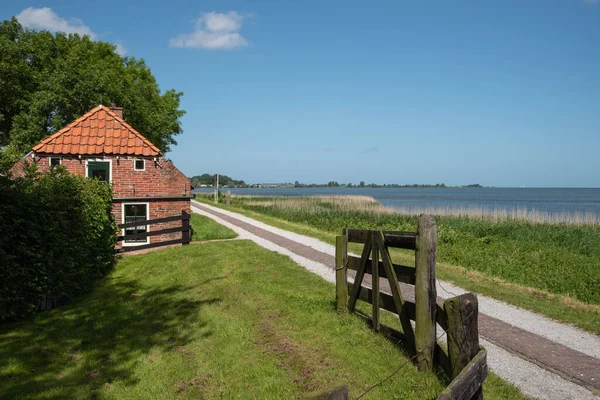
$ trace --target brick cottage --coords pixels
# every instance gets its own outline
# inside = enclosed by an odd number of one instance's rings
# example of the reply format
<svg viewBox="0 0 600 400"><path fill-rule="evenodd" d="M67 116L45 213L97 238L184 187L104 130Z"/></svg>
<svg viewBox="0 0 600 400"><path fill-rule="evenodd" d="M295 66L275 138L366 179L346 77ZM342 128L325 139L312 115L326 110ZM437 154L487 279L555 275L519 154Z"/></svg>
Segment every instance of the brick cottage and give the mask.
<svg viewBox="0 0 600 400"><path fill-rule="evenodd" d="M172 162L162 156L159 149L123 120L122 108L98 106L33 147L32 151L9 170L15 176L22 176L26 163L35 163L42 172L54 166L63 165L69 172L82 176L95 178L111 183L114 192L113 211L117 223L129 223L137 220L154 219L178 215L184 211L190 213L191 188L189 179L174 166ZM122 246L136 246L162 242L179 238L181 232L172 233L125 241ZM162 224L126 228L127 234L147 232L180 226L181 220Z"/></svg>

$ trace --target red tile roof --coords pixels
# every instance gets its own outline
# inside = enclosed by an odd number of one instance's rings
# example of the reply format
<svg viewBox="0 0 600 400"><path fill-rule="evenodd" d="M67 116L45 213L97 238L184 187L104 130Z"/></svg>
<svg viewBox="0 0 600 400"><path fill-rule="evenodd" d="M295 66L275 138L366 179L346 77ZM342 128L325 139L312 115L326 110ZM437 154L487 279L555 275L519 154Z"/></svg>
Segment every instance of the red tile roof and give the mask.
<svg viewBox="0 0 600 400"><path fill-rule="evenodd" d="M99 155L104 154L146 156L157 156L161 151L147 139L129 125L121 118L116 115L107 107L100 105L79 118L44 140L34 147L33 151L38 153L86 155Z"/></svg>

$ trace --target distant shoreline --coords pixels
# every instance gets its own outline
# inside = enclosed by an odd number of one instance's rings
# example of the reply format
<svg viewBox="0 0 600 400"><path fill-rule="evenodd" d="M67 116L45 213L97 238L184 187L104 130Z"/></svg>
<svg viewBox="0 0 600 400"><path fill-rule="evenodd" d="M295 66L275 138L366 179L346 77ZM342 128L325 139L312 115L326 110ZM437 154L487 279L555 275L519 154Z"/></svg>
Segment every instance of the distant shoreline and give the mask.
<svg viewBox="0 0 600 400"><path fill-rule="evenodd" d="M298 187L291 185L251 184L241 186L219 185L219 189L304 189L309 188L332 189L421 189L419 188L428 189L499 189L499 190L506 189L545 190L600 190L600 187L556 187L534 186L442 186L429 186L425 185L417 186L409 186L405 185L399 186L389 186L380 185L359 187L361 186L342 186L332 187L325 185L304 186ZM215 189L215 185L205 185L201 186L196 186L193 190L202 189Z"/></svg>
<svg viewBox="0 0 600 400"><path fill-rule="evenodd" d="M211 174L205 173L205 174L188 177L195 188L223 187L238 188L333 188L482 188L491 186L484 186L478 183L465 185L449 186L443 183L429 184L403 184L391 183L377 184L372 182L367 184L365 181L361 181L357 184L351 183L340 183L336 181L330 181L326 183L302 183L296 180L294 183L288 182L277 182L247 183L243 180L237 180L223 174Z"/></svg>
<svg viewBox="0 0 600 400"><path fill-rule="evenodd" d="M370 184L362 186L358 185L340 185L316 184L303 184L297 185L284 183L282 184L270 184L255 184L233 185L219 185L219 188L239 188L250 189L273 188L290 189L313 188L321 188L325 189L330 188L335 189L333 188L341 189L345 188L352 189L362 189L375 188L379 189L384 188L392 188L396 189L405 188L434 188L438 189L459 188L496 188L493 186L485 186L478 184L452 186L443 184L427 185L429 184L413 184L409 185L389 184ZM194 188L198 189L216 188L216 186L203 184Z"/></svg>

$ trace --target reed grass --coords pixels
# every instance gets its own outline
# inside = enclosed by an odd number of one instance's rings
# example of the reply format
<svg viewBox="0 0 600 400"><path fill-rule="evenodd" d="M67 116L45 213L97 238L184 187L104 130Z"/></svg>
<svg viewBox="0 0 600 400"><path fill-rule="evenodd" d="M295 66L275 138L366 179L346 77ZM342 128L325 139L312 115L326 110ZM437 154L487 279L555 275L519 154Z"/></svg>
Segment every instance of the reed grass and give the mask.
<svg viewBox="0 0 600 400"><path fill-rule="evenodd" d="M308 213L317 213L328 208L334 211L352 211L384 215L398 214L408 216L416 216L422 214L466 218L477 220L487 220L495 222L518 221L527 221L542 224L554 224L587 225L596 226L600 225L600 216L592 212L551 212L539 210L532 208L489 208L478 206L457 207L453 206L423 207L419 206L411 207L388 207L378 203L376 199L370 196L354 195L297 197L269 196L232 195L239 199L249 199L243 203L249 206L271 207L286 210L298 209Z"/></svg>
<svg viewBox="0 0 600 400"><path fill-rule="evenodd" d="M254 201L250 200L244 203L249 206L269 207L284 210L301 210L302 212L314 214L324 212L351 212L355 211L365 213L381 215L388 215L397 213L394 209L382 205L373 198L369 196L327 196L315 196L311 197L276 197Z"/></svg>
<svg viewBox="0 0 600 400"><path fill-rule="evenodd" d="M490 209L476 206L462 207L456 207L447 206L443 207L402 207L394 210L403 215L414 215L427 214L441 216L445 216L466 217L470 219L481 220L489 220L494 222L511 221L527 221L542 224L590 225L595 226L600 225L600 217L594 213L590 212L559 212L557 213L525 208L498 208Z"/></svg>
<svg viewBox="0 0 600 400"><path fill-rule="evenodd" d="M479 209L416 209L398 210L378 204L373 198L348 196L328 197L237 197L232 198L232 206L295 223L303 224L326 232L339 233L344 228L416 231L417 214L425 212L435 215L438 231L438 261L458 266L512 283L570 297L588 304L600 304L600 225L591 218L581 217L561 218L554 216L517 210L513 212L503 211L488 214Z"/></svg>

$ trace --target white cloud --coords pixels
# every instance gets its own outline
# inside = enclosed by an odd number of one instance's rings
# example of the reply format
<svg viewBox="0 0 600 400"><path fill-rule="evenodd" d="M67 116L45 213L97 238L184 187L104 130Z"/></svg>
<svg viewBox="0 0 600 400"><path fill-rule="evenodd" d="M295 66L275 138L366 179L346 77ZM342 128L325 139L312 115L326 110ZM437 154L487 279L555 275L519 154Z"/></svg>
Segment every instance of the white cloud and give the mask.
<svg viewBox="0 0 600 400"><path fill-rule="evenodd" d="M16 17L22 25L31 28L41 30L47 30L53 32L76 33L80 35L89 35L91 39L96 39L96 34L79 19L75 18L68 20L61 18L53 11L49 7L39 8L35 8L29 7L20 12Z"/></svg>
<svg viewBox="0 0 600 400"><path fill-rule="evenodd" d="M203 13L196 22L195 29L192 33L184 34L170 40L170 47L185 47L211 49L231 49L248 45L247 41L238 31L241 29L243 20L246 16L241 15L234 11L226 13L219 13L213 12Z"/></svg>
<svg viewBox="0 0 600 400"><path fill-rule="evenodd" d="M127 53L127 49L121 44L119 43L115 45L116 47L115 51L121 56L125 56Z"/></svg>
<svg viewBox="0 0 600 400"><path fill-rule="evenodd" d="M243 17L234 11L232 11L226 14L212 12L203 14L196 23L196 26L202 28L203 23L205 25L207 30L213 32L231 32L238 31L241 27Z"/></svg>

